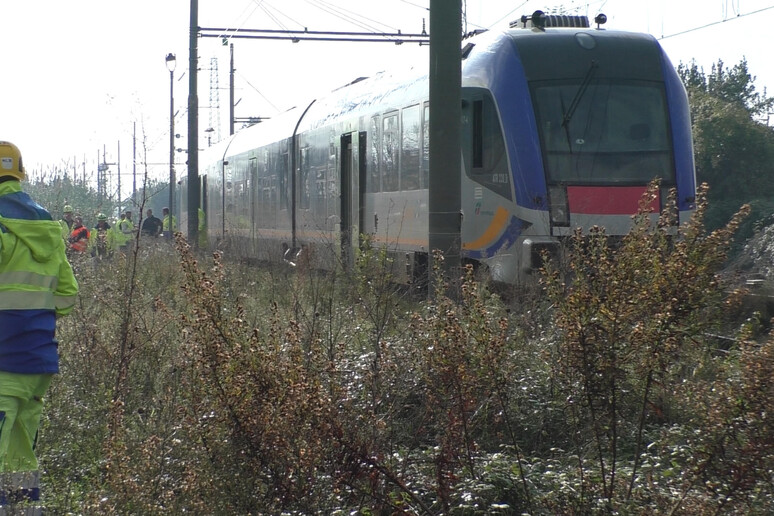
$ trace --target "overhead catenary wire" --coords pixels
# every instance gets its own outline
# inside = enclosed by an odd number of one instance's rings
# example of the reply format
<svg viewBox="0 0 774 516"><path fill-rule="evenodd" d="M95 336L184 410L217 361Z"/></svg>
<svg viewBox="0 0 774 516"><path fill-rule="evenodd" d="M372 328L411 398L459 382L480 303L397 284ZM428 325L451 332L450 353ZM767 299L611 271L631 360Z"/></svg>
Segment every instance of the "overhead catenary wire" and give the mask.
<svg viewBox="0 0 774 516"><path fill-rule="evenodd" d="M531 0L526 0L520 4L516 7L485 28L490 29L512 15L517 11L526 5ZM484 28L483 26L479 28Z"/></svg>
<svg viewBox="0 0 774 516"><path fill-rule="evenodd" d="M429 37L424 31L423 23L423 34L405 34L398 30L394 32L379 31L376 25L390 26L324 0L303 0L306 4L344 22L366 29L368 32L342 31L334 32L310 31L296 19L290 16L282 9L265 0L252 0L253 8L245 18L241 17L237 28L199 28L199 36L204 37L218 37L224 40L224 46L228 40L239 39L287 40L295 42L306 41L374 42L388 42L396 44L407 42L429 43ZM258 9L279 29L256 30L243 28L247 19L255 14ZM276 112L280 111L275 104L254 85L250 81L244 74L238 73L239 78L260 96ZM288 25L296 25L304 29L294 31L287 29Z"/></svg>
<svg viewBox="0 0 774 516"><path fill-rule="evenodd" d="M358 19L361 16L349 10L341 8L323 0L303 0L308 4L343 21L347 22L364 30L369 31L375 30L375 28L367 23Z"/></svg>
<svg viewBox="0 0 774 516"><path fill-rule="evenodd" d="M400 29L393 27L378 20L373 19L346 8L334 4L325 0L302 0L312 7L338 19L367 31L378 32L384 32L377 27L385 27L390 29L391 31L400 32ZM280 19L280 17L288 19L294 24L299 27L308 27L309 25L291 17L282 10L264 0L254 0L255 4L259 6L276 25L285 30L289 29Z"/></svg>
<svg viewBox="0 0 774 516"><path fill-rule="evenodd" d="M424 10L429 11L429 6L427 7L424 6L408 0L398 0L401 2Z"/></svg>
<svg viewBox="0 0 774 516"><path fill-rule="evenodd" d="M279 27L283 29L290 29L283 22L279 17L282 17L299 26L302 24L295 19L289 16L289 15L272 4L269 3L264 0L260 4L261 10Z"/></svg>
<svg viewBox="0 0 774 516"><path fill-rule="evenodd" d="M735 20L760 13L769 10L774 9L774 4L745 14L738 14L732 18L727 18L700 26L667 35L663 35L657 39L661 40L678 36L697 31L733 20Z"/></svg>
<svg viewBox="0 0 774 516"><path fill-rule="evenodd" d="M237 74L257 93L278 113L282 111L273 103L256 87L243 75L238 73Z"/></svg>
<svg viewBox="0 0 774 516"><path fill-rule="evenodd" d="M365 22L369 22L389 28L394 31L398 31L398 29L385 24L339 6L333 4L324 0L303 0L306 2L344 21L347 21L368 31L378 31L376 26ZM359 19L365 21L359 21Z"/></svg>
<svg viewBox="0 0 774 516"><path fill-rule="evenodd" d="M299 41L303 40L310 41L339 41L362 42L387 42L399 44L407 42L424 44L429 43L429 36L425 33L400 33L337 31L293 31L273 29L244 29L199 27L199 37L208 37L250 39L269 39Z"/></svg>

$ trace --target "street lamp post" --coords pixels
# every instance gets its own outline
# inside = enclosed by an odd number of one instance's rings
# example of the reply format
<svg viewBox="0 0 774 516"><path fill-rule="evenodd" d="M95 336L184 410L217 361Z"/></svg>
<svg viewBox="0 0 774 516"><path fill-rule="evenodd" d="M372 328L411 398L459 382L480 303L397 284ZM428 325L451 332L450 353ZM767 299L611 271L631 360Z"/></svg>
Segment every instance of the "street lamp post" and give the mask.
<svg viewBox="0 0 774 516"><path fill-rule="evenodd" d="M174 127L174 98L173 94L174 82L174 72L176 65L176 56L170 52L166 57L166 65L170 73L170 133L169 156L169 203L168 224L166 238L172 239L173 227L174 202L175 174L174 166L175 152L174 144L175 142Z"/></svg>

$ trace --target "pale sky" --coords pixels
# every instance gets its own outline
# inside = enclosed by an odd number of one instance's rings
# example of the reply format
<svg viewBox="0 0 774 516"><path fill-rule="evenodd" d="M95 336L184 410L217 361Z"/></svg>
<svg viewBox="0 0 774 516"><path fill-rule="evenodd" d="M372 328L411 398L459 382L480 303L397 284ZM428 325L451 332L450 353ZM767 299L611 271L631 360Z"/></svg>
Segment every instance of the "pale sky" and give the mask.
<svg viewBox="0 0 774 516"><path fill-rule="evenodd" d="M177 55L174 86L177 147L187 148L188 61L190 0L70 0L1 0L0 5L0 41L4 74L0 91L0 139L10 140L20 146L28 171L77 166L80 175L86 162L87 177L91 177L105 149L107 163L120 163L123 196L129 192L133 170L141 177L146 161L151 177L168 178L170 78L164 59L169 52ZM566 0L560 3L569 14L608 15L606 28L650 33L659 38L675 66L695 60L708 74L712 64L721 58L730 68L746 57L757 89L774 95L774 61L770 57L774 42L774 0L600 0L593 2ZM299 42L235 39L236 117L270 116L358 78L392 67L394 62L425 59L429 50L416 44ZM420 33L424 22L429 31L428 0L199 0L199 26L204 27L337 31ZM199 147L208 145L206 129L220 120L220 137L228 135L229 93L229 49L217 38L200 38L199 43ZM464 0L468 30L506 28L509 21L539 9L549 12L557 6L540 1ZM176 153L178 175L185 173L186 153ZM133 130L135 126L137 165L133 168ZM112 183L116 183L117 165L110 170ZM210 88L217 77L218 89ZM212 70L217 61L218 75Z"/></svg>

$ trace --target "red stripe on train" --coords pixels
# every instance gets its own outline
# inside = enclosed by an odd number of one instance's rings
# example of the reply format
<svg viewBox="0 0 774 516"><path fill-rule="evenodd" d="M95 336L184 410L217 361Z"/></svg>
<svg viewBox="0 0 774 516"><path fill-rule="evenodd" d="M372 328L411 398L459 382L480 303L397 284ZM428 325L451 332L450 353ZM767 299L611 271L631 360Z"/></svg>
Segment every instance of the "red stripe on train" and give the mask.
<svg viewBox="0 0 774 516"><path fill-rule="evenodd" d="M637 212L640 200L647 189L645 186L620 186L616 187L567 186L567 194L570 213L597 215L632 215ZM660 210L660 201L657 197L651 204L651 209L657 214Z"/></svg>

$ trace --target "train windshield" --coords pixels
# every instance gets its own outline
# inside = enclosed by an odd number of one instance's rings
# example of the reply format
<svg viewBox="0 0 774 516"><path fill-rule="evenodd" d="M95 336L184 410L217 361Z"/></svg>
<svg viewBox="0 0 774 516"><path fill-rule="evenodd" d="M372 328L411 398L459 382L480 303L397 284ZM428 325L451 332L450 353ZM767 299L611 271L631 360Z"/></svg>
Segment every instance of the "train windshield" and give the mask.
<svg viewBox="0 0 774 516"><path fill-rule="evenodd" d="M533 91L538 125L543 148L543 155L549 183L578 184L643 184L659 176L664 183L674 183L674 170L664 89L661 84L639 81L588 81L575 83L535 83Z"/></svg>

